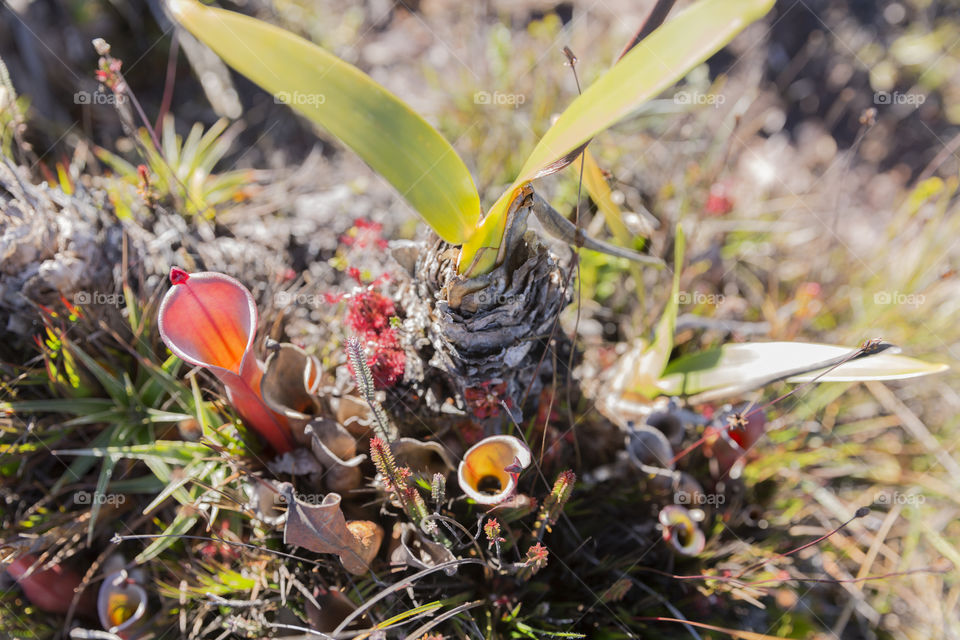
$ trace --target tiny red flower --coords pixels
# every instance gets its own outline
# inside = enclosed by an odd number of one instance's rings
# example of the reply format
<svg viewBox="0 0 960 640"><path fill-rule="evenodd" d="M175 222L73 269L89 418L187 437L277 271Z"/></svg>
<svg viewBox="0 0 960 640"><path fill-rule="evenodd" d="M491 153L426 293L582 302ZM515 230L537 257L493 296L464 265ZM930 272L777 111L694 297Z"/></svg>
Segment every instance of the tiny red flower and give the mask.
<svg viewBox="0 0 960 640"><path fill-rule="evenodd" d="M547 548L540 543L539 542L527 549L525 564L531 568L533 573L535 573L547 565L548 557L549 553Z"/></svg>
<svg viewBox="0 0 960 640"><path fill-rule="evenodd" d="M717 183L711 186L711 187L705 207L706 212L711 215L718 216L724 215L733 210L734 202L730 196L727 186L722 183Z"/></svg>
<svg viewBox="0 0 960 640"><path fill-rule="evenodd" d="M496 518L489 518L484 526L484 531L490 546L504 542L506 541L501 535L501 528Z"/></svg>
<svg viewBox="0 0 960 640"><path fill-rule="evenodd" d="M506 394L507 388L506 383L501 383L494 385L488 380L477 387L469 388L464 391L464 398L467 403L473 410L474 415L480 419L495 417L499 415L501 398ZM506 402L507 406L512 406L509 397Z"/></svg>

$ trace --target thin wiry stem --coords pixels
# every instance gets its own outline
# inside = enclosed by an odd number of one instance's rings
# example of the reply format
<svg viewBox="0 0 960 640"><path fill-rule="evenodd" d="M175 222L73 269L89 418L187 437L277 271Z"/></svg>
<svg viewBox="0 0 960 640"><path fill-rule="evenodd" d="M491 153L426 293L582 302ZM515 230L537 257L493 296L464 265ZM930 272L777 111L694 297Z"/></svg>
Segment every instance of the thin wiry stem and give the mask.
<svg viewBox="0 0 960 640"><path fill-rule="evenodd" d="M444 621L463 612L474 608L483 604L483 600L474 601L462 604L442 614L436 618L416 629L405 637L404 640L413 640L421 637Z"/></svg>
<svg viewBox="0 0 960 640"><path fill-rule="evenodd" d="M345 618L333 631L331 635L336 635L344 630L351 623L371 608L378 602L396 592L411 586L423 577L439 571L468 564L484 564L483 560L465 558L442 563L419 572L388 587L376 595L370 598Z"/></svg>

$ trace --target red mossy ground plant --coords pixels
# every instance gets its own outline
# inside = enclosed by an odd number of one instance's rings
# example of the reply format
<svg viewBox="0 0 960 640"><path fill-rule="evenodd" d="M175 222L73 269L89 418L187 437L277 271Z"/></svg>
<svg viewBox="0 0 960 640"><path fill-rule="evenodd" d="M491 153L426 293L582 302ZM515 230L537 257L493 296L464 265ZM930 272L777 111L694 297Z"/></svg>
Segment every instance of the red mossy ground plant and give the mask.
<svg viewBox="0 0 960 640"><path fill-rule="evenodd" d="M394 302L371 286L350 296L348 303L347 324L365 345L367 353L367 363L371 371L377 388L382 389L393 387L403 377L406 361L405 353L401 345L397 330L391 322L396 316Z"/></svg>
<svg viewBox="0 0 960 640"><path fill-rule="evenodd" d="M399 320L394 302L380 290L391 279L387 272L375 278L371 278L356 266L348 266L345 272L357 283L357 290L351 293L326 293L325 300L332 305L343 301L347 302L346 324L350 330L364 345L367 355L367 364L373 375L376 389L389 389L402 380L406 366L406 357L396 325ZM361 218L340 238L341 245L351 250L372 251L387 249L387 242L381 235L383 225ZM348 361L351 374L355 373Z"/></svg>

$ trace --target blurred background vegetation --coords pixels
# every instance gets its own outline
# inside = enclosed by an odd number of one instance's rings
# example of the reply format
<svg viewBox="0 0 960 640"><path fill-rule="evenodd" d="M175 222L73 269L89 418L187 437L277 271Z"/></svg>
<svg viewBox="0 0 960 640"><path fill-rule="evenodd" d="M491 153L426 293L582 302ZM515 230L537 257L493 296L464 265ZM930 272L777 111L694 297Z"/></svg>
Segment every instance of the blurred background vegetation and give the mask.
<svg viewBox="0 0 960 640"><path fill-rule="evenodd" d="M759 548L784 550L783 535L802 541L824 533L866 503L874 513L794 560L804 576L840 580L782 588L761 615L746 591L701 588L702 604L724 598L728 626L792 637L960 638L960 519L960 396L957 392L960 235L960 1L781 0L772 13L687 78L686 82L591 144L630 230L684 222L691 257L681 287L693 294L681 310L677 343L680 352L730 339L814 340L845 345L878 336L902 346L907 354L952 364L946 376L888 385L823 385L790 398L774 409L773 432L744 473L751 490L740 517L724 524L743 538L713 551L719 565L749 564ZM311 272L320 283L336 283L337 238L361 215L383 224L385 238L413 237L417 218L377 177L287 108L234 73L166 18L158 1L5 0L0 8L0 53L18 97L0 88L0 143L11 158L15 130L31 149L19 160L50 184L86 183L104 190L118 216L149 219L138 193L137 146L159 152L151 137L127 127L98 85L93 37L105 38L149 119L170 166L148 162L159 179L152 187L188 220L206 220L217 237L260 242L271 256L237 262L229 244L204 257L208 266L243 275L261 301L288 270ZM366 71L433 122L467 161L486 205L501 192L551 120L578 92L561 47L570 46L583 87L609 68L653 2L378 0L350 4L328 0L248 0L220 5L252 14L303 35ZM569 309L563 324L578 329L587 367L604 368L616 343L650 334L668 287L661 273L630 279L628 265L613 257L583 254L578 309ZM571 168L538 186L564 214L578 205L577 173ZM586 201L579 211L586 226L602 236L602 218ZM161 392L141 385L164 374L147 367L136 380L140 394ZM146 299L166 269L157 266L138 290ZM190 241L173 234L160 252L188 251ZM653 235L653 252L668 255L669 233ZM122 409L144 430L139 401ZM267 234L254 221L265 214L279 221ZM10 349L4 374L15 373ZM856 578L900 574L858 583Z"/></svg>

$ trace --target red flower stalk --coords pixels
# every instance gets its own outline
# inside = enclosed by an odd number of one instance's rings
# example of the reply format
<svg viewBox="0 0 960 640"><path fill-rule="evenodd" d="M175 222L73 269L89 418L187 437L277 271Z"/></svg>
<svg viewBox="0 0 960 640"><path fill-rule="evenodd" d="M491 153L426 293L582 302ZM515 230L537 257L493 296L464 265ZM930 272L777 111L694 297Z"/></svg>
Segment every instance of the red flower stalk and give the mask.
<svg viewBox="0 0 960 640"><path fill-rule="evenodd" d="M488 541L488 546L497 546L501 543L506 541L501 535L501 528L499 523L496 518L489 518L484 525L484 532Z"/></svg>
<svg viewBox="0 0 960 640"><path fill-rule="evenodd" d="M537 570L546 566L548 557L548 549L540 543L536 543L527 550L526 559L526 563L535 566Z"/></svg>
<svg viewBox="0 0 960 640"><path fill-rule="evenodd" d="M382 480L385 489L393 495L403 508L414 523L428 533L434 533L438 530L436 524L428 519L430 515L422 496L416 486L409 481L413 472L407 467L397 467L395 459L389 446L379 437L373 437L370 441L370 456Z"/></svg>
<svg viewBox="0 0 960 640"><path fill-rule="evenodd" d="M516 577L520 580L527 580L543 568L547 566L549 553L547 548L539 542L528 548L525 560Z"/></svg>
<svg viewBox="0 0 960 640"><path fill-rule="evenodd" d="M545 500L538 514L534 527L534 531L537 541L541 540L545 532L551 531L551 526L555 525L565 505L572 494L576 478L575 473L569 469L560 473L550 493Z"/></svg>
<svg viewBox="0 0 960 640"><path fill-rule="evenodd" d="M394 457L387 444L379 437L373 437L370 441L370 452L371 458L378 472L382 477L384 485L387 491L393 492L397 490L402 482Z"/></svg>
<svg viewBox="0 0 960 640"><path fill-rule="evenodd" d="M546 499L543 505L542 510L546 516L546 522L547 526L555 524L566 503L572 494L576 478L575 473L571 470L567 470L560 473L555 483L551 492Z"/></svg>
<svg viewBox="0 0 960 640"><path fill-rule="evenodd" d="M188 363L209 369L226 386L228 399L246 423L264 438L276 452L282 453L293 449L294 441L285 417L268 408L262 399L260 387L263 369L252 352L257 323L257 310L251 293L236 280L223 274L210 272L191 274L175 267L170 274L171 286L160 304L158 325L161 337L172 353Z"/></svg>

